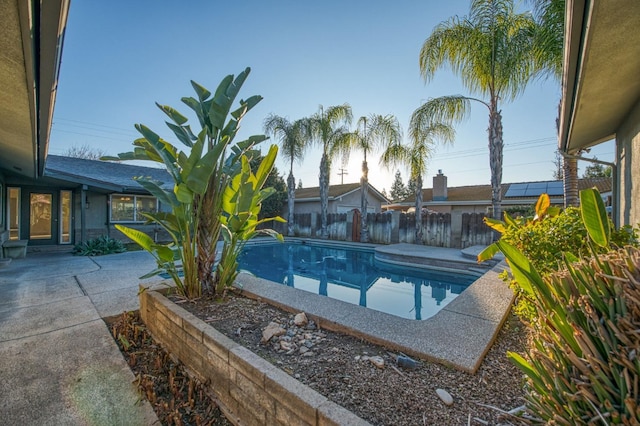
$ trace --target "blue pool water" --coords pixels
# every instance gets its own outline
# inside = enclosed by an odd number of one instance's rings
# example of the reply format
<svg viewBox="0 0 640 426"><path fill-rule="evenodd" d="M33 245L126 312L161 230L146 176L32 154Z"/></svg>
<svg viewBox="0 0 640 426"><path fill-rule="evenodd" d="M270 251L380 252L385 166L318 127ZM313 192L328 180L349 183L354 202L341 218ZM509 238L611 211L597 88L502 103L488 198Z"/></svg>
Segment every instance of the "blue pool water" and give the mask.
<svg viewBox="0 0 640 426"><path fill-rule="evenodd" d="M459 274L395 266L375 261L373 251L350 250L332 247L294 243L276 244L251 245L246 247L239 260L240 269L259 277L285 285L359 305L405 318L419 320L431 317L450 302L474 281L475 277L465 274Z"/></svg>

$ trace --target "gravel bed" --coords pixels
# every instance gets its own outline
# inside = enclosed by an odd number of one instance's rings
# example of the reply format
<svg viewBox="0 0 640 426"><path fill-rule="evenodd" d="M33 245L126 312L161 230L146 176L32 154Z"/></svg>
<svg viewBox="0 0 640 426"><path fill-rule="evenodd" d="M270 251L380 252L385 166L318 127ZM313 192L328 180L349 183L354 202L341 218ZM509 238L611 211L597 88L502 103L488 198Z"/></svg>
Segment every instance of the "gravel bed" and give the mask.
<svg viewBox="0 0 640 426"><path fill-rule="evenodd" d="M375 425L485 425L518 424L518 419L504 413L524 404L522 373L507 360L506 351L524 352L526 341L525 327L514 315L510 316L477 373L473 375L435 363L405 358L400 354L351 336L320 329L310 320L281 310L265 303L244 297L232 291L223 302L204 297L194 302L175 299L180 305L235 341L246 347L328 398ZM453 403L448 406L438 394L437 390L451 396ZM274 336L262 335L267 327Z"/></svg>

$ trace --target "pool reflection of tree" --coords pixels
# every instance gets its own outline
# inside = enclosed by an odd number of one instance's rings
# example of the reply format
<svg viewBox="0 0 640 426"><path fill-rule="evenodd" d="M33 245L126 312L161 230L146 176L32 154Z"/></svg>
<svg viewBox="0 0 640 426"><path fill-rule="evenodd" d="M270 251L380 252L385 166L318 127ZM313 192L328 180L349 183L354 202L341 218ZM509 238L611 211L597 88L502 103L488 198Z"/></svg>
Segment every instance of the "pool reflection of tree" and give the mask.
<svg viewBox="0 0 640 426"><path fill-rule="evenodd" d="M348 250L298 244L270 244L248 247L240 259L240 268L262 278L296 288L296 281L302 278L314 280L318 283L318 294L327 296L329 284L333 284L359 291L359 305L367 307L367 292L380 280L386 280L395 283L407 283L413 285L413 317L418 320L422 320L423 300L422 287L431 287L431 296L437 306L447 297L447 290L451 294L460 294L473 280L466 277L458 279L453 276L438 273L430 274L428 278L418 277L419 273L407 274L406 269L395 266L376 264L373 253L354 250Z"/></svg>

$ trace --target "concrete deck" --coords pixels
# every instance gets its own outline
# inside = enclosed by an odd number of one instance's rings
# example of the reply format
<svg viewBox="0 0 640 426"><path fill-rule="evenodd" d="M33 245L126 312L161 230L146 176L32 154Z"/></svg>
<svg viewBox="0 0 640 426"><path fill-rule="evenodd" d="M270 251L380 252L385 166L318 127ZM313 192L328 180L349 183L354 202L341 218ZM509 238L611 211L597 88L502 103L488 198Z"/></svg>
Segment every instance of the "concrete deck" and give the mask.
<svg viewBox="0 0 640 426"><path fill-rule="evenodd" d="M153 259L146 252L134 252L91 258L73 256L69 253L29 253L26 258L13 260L6 268L0 269L0 369L2 376L0 383L0 416L3 424L22 425L150 425L158 421L150 405L139 397L132 383L134 377L101 318L120 314L124 311L138 309L138 277L155 266Z"/></svg>

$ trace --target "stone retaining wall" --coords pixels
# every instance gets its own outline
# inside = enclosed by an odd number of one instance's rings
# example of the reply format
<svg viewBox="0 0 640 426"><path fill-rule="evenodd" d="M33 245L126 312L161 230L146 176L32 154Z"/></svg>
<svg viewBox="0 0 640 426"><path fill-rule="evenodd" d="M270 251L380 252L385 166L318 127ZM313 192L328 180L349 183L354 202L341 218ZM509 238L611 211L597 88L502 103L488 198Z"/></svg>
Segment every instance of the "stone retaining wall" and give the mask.
<svg viewBox="0 0 640 426"><path fill-rule="evenodd" d="M220 332L169 300L157 291L147 290L140 293L140 315L155 339L163 345L167 351L175 356L203 383L208 382L210 388L228 419L237 425L369 425L365 421L298 381L241 345L228 338Z"/></svg>

